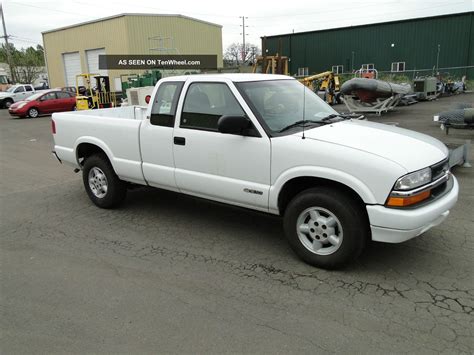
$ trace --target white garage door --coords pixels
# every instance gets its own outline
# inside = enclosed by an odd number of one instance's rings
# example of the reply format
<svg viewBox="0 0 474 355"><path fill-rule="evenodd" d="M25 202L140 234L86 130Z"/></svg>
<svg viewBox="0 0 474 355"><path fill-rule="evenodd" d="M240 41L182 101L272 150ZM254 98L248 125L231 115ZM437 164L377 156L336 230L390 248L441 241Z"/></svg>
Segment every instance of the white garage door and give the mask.
<svg viewBox="0 0 474 355"><path fill-rule="evenodd" d="M104 75L108 75L106 70L99 70L99 55L105 55L105 48L98 48L100 49L96 49L86 50L86 54L88 69L89 73Z"/></svg>
<svg viewBox="0 0 474 355"><path fill-rule="evenodd" d="M63 53L63 60L65 71L65 86L76 86L76 75L81 73L81 62L79 52L74 52L72 53Z"/></svg>

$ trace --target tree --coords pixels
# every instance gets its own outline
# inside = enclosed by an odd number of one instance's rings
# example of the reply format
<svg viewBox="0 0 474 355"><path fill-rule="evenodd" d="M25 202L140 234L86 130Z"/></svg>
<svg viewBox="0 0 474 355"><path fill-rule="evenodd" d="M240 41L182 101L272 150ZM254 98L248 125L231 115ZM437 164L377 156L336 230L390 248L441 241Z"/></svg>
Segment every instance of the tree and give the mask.
<svg viewBox="0 0 474 355"><path fill-rule="evenodd" d="M238 43L233 43L228 46L224 54L224 64L227 66L251 65L255 62L256 58L260 53L259 47L255 45L250 43L246 43L245 48L245 56L244 56L242 44Z"/></svg>
<svg viewBox="0 0 474 355"><path fill-rule="evenodd" d="M11 74L13 81L21 83L31 83L35 81L43 70L45 64L44 59L44 50L41 45L37 45L36 48L31 46L27 48L23 48L19 51L13 44L9 44L10 53L12 58ZM0 51L0 62L7 62L7 57L5 44L2 44Z"/></svg>

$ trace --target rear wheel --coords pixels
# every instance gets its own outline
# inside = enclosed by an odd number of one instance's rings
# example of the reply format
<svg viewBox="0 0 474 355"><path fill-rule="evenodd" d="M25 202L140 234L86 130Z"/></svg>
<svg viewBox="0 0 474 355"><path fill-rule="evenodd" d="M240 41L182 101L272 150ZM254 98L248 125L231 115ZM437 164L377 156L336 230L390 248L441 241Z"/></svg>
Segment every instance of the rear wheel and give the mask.
<svg viewBox="0 0 474 355"><path fill-rule="evenodd" d="M346 194L336 189L320 187L306 190L296 196L289 204L285 212L284 221L285 233L291 247L301 259L311 265L328 269L334 269L342 267L359 256L365 246L369 236L369 227L367 218L362 206Z"/></svg>
<svg viewBox="0 0 474 355"><path fill-rule="evenodd" d="M118 206L125 199L127 190L125 182L121 181L115 173L111 164L105 155L101 154L97 154L86 159L83 169L83 181L85 189L89 197L94 204L101 208L113 208Z"/></svg>
<svg viewBox="0 0 474 355"><path fill-rule="evenodd" d="M31 118L37 118L39 115L39 111L35 108L30 108L28 111L28 116Z"/></svg>

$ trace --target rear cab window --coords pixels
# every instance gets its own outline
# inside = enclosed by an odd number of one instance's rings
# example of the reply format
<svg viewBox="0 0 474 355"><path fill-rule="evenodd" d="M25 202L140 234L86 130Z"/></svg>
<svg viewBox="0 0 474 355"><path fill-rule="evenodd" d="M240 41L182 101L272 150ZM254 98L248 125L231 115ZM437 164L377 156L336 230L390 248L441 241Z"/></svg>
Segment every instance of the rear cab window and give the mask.
<svg viewBox="0 0 474 355"><path fill-rule="evenodd" d="M154 100L151 112L150 120L150 124L167 127L174 127L177 104L179 99L184 82L164 82L159 87Z"/></svg>

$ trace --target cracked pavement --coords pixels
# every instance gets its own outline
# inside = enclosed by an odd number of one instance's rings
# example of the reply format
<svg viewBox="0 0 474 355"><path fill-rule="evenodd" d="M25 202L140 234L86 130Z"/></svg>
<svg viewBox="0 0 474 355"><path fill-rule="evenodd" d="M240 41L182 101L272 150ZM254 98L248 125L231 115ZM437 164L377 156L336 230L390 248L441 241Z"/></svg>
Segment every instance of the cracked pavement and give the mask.
<svg viewBox="0 0 474 355"><path fill-rule="evenodd" d="M0 171L1 353L282 353L467 353L474 353L474 252L474 169L455 168L461 189L459 202L444 223L413 240L397 245L371 243L358 261L344 270L333 272L317 269L304 264L292 253L283 236L281 220L277 217L151 188L138 188L130 191L124 205L116 210L101 210L92 205L84 192L80 175L55 161L50 154L52 141L48 116L35 119L11 119L5 110L0 110ZM452 130L447 138L432 121L433 114L443 110L454 102L474 100L473 93L400 108L386 116L369 118L376 121L392 122L453 142L474 137L472 131Z"/></svg>

